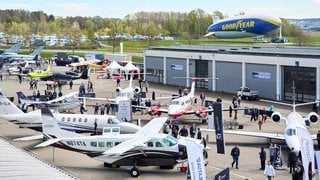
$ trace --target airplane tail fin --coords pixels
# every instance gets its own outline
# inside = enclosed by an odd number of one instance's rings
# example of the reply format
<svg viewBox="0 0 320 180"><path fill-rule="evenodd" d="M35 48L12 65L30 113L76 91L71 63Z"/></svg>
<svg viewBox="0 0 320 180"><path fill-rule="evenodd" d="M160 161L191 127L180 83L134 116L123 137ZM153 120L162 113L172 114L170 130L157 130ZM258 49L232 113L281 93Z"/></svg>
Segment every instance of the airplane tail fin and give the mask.
<svg viewBox="0 0 320 180"><path fill-rule="evenodd" d="M44 72L49 73L51 72L51 66L49 64L46 71Z"/></svg>
<svg viewBox="0 0 320 180"><path fill-rule="evenodd" d="M192 79L191 89L189 95L192 97L194 97L195 91L195 84L196 80L197 79L193 78Z"/></svg>
<svg viewBox="0 0 320 180"><path fill-rule="evenodd" d="M9 48L10 49L5 50L5 52L18 52L20 49L23 43L22 42L18 42L18 43Z"/></svg>
<svg viewBox="0 0 320 180"><path fill-rule="evenodd" d="M27 99L27 98L23 92L19 91L17 92L16 93L18 97L18 99Z"/></svg>
<svg viewBox="0 0 320 180"><path fill-rule="evenodd" d="M4 96L1 91L0 94L0 114L23 114L22 110L20 109L5 96Z"/></svg>
<svg viewBox="0 0 320 180"><path fill-rule="evenodd" d="M40 46L39 48L35 50L31 53L28 55L32 56L36 56L35 57L41 53L44 47L45 46Z"/></svg>
<svg viewBox="0 0 320 180"><path fill-rule="evenodd" d="M89 68L85 68L82 72L80 76L81 79L88 79L89 77Z"/></svg>
<svg viewBox="0 0 320 180"><path fill-rule="evenodd" d="M81 136L82 135L73 132L64 130L60 128L55 118L49 108L45 107L41 108L41 113L42 123L43 133L47 136L59 138L64 138Z"/></svg>

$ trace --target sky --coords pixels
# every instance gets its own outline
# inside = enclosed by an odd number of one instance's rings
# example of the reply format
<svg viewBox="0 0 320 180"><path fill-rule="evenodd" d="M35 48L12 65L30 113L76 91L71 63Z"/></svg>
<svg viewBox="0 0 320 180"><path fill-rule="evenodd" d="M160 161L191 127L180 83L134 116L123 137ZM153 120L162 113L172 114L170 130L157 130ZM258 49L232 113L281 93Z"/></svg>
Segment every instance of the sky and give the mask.
<svg viewBox="0 0 320 180"><path fill-rule="evenodd" d="M65 17L70 16L84 16L88 17L99 16L105 18L123 18L129 14L133 14L140 11L151 12L186 12L186 13L199 8L210 14L211 14L215 11L219 11L229 16L233 16L243 12L246 14L269 14L278 17L287 19L294 18L298 19L307 18L320 18L320 0L218 0L144 0L67 0L0 0L0 10L11 9L21 9L29 11L42 11L50 15Z"/></svg>

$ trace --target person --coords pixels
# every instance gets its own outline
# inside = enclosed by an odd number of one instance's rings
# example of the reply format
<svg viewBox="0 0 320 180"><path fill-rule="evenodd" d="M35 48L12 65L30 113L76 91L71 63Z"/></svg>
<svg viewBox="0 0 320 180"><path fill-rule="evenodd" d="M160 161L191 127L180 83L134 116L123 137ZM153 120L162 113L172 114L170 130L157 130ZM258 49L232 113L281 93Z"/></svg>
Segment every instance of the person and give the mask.
<svg viewBox="0 0 320 180"><path fill-rule="evenodd" d="M141 90L142 88L142 78L139 78L139 86Z"/></svg>
<svg viewBox="0 0 320 180"><path fill-rule="evenodd" d="M105 114L105 105L103 104L101 104L100 109L100 114L103 115Z"/></svg>
<svg viewBox="0 0 320 180"><path fill-rule="evenodd" d="M190 128L190 134L191 138L195 138L194 137L196 133L196 128L194 122L193 124Z"/></svg>
<svg viewBox="0 0 320 180"><path fill-rule="evenodd" d="M221 103L222 103L222 100L220 96L218 96L218 99L217 97L216 102Z"/></svg>
<svg viewBox="0 0 320 180"><path fill-rule="evenodd" d="M99 110L99 106L97 102L94 107L94 115L97 115Z"/></svg>
<svg viewBox="0 0 320 180"><path fill-rule="evenodd" d="M120 78L118 76L117 81L117 87L120 87Z"/></svg>
<svg viewBox="0 0 320 180"><path fill-rule="evenodd" d="M182 136L187 137L188 135L188 131L185 126L185 124L182 129L179 131L179 135Z"/></svg>
<svg viewBox="0 0 320 180"><path fill-rule="evenodd" d="M290 171L289 170L290 175L293 171L295 167L297 160L297 154L295 152L293 147L292 147L288 155L288 159Z"/></svg>
<svg viewBox="0 0 320 180"><path fill-rule="evenodd" d="M252 106L250 113L251 116L250 121L256 121L256 111L257 109L253 107Z"/></svg>
<svg viewBox="0 0 320 180"><path fill-rule="evenodd" d="M177 138L179 130L179 127L177 125L173 125L172 128L172 136L176 138Z"/></svg>
<svg viewBox="0 0 320 180"><path fill-rule="evenodd" d="M239 108L240 106L241 100L241 96L239 95L237 99L237 102Z"/></svg>
<svg viewBox="0 0 320 180"><path fill-rule="evenodd" d="M205 95L202 91L200 95L201 102L201 106L203 106L205 98Z"/></svg>
<svg viewBox="0 0 320 180"><path fill-rule="evenodd" d="M163 133L168 134L169 132L169 126L166 122L163 127Z"/></svg>
<svg viewBox="0 0 320 180"><path fill-rule="evenodd" d="M110 104L109 100L107 100L105 105L106 109L106 114L109 115L110 111Z"/></svg>
<svg viewBox="0 0 320 180"><path fill-rule="evenodd" d="M235 145L235 147L233 147L231 151L231 155L233 159L233 161L231 165L233 168L234 164L236 165L236 169L239 169L238 162L240 154L240 150L238 146L239 145Z"/></svg>
<svg viewBox="0 0 320 180"><path fill-rule="evenodd" d="M72 79L69 83L70 90L72 90L73 83Z"/></svg>
<svg viewBox="0 0 320 180"><path fill-rule="evenodd" d="M80 107L80 113L83 114L84 114L85 110L86 111L84 107L84 106L83 102Z"/></svg>
<svg viewBox="0 0 320 180"><path fill-rule="evenodd" d="M94 122L94 135L97 135L97 118Z"/></svg>
<svg viewBox="0 0 320 180"><path fill-rule="evenodd" d="M304 170L303 166L302 165L300 161L299 164L298 162L293 173L292 174L292 180L303 180Z"/></svg>
<svg viewBox="0 0 320 180"><path fill-rule="evenodd" d="M182 88L180 86L178 89L178 93L181 98L182 95Z"/></svg>
<svg viewBox="0 0 320 180"><path fill-rule="evenodd" d="M265 152L264 147L261 147L261 151L259 153L260 160L261 166L260 170L265 170L265 166L266 156L266 150Z"/></svg>
<svg viewBox="0 0 320 180"><path fill-rule="evenodd" d="M270 161L273 166L274 163L275 149L275 148L272 143L271 143L269 147L269 153Z"/></svg>
<svg viewBox="0 0 320 180"><path fill-rule="evenodd" d="M317 137L317 142L318 148L320 151L320 130L318 130Z"/></svg>
<svg viewBox="0 0 320 180"><path fill-rule="evenodd" d="M149 86L148 81L145 81L145 86L146 94L148 92L148 88Z"/></svg>
<svg viewBox="0 0 320 180"><path fill-rule="evenodd" d="M261 112L262 120L264 123L266 121L267 117L265 108L263 108Z"/></svg>
<svg viewBox="0 0 320 180"><path fill-rule="evenodd" d="M202 139L202 135L200 129L201 128L198 128L197 133L197 139L201 140Z"/></svg>
<svg viewBox="0 0 320 180"><path fill-rule="evenodd" d="M268 180L272 180L270 179L274 178L275 174L275 172L274 168L271 163L272 162L268 161L267 165L264 170L264 175L266 175Z"/></svg>
<svg viewBox="0 0 320 180"><path fill-rule="evenodd" d="M259 119L258 122L259 129L260 131L263 123L263 120L261 119Z"/></svg>

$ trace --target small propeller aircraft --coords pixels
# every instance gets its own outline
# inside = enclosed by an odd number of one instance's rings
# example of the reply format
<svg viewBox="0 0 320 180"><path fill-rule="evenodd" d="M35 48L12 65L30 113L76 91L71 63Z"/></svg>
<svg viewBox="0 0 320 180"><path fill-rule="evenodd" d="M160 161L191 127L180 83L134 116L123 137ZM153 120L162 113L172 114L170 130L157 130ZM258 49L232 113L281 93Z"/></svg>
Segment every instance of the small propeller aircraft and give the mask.
<svg viewBox="0 0 320 180"><path fill-rule="evenodd" d="M202 119L206 118L209 112L212 112L212 109L209 109L205 107L200 106L197 110L193 110L193 106L195 101L195 95L194 97L195 91L195 80L200 78L192 78L192 82L191 89L189 93L177 98L173 99L170 103L168 109L164 109L158 106L152 106L148 109L148 113L151 115L161 115L161 113L167 113L170 119L176 119L181 116L189 114L194 114L198 117Z"/></svg>
<svg viewBox="0 0 320 180"><path fill-rule="evenodd" d="M134 134L107 133L102 135L92 136L86 136L67 131L61 130L50 110L46 108L42 108L41 111L43 123L43 134L48 140L34 147L45 147L53 144L59 147L86 154L91 157L98 160L103 161L105 166L112 167L129 166L133 166L130 170L130 174L133 178L139 176L140 172L136 166L160 166L160 168L172 169L174 165L175 165L182 161L187 161L186 140L184 139L191 139L196 142L198 145L203 147L200 140L189 138L185 138L177 139L170 135L158 133L167 119L163 117L155 118L150 121L141 129ZM206 152L209 148L207 147L203 149L207 157Z"/></svg>
<svg viewBox="0 0 320 180"><path fill-rule="evenodd" d="M89 77L89 70L88 68L84 68L82 72L78 75L73 75L60 72L51 73L47 75L45 75L41 77L40 78L41 81L54 81L52 80L59 81L68 81L80 79L88 79Z"/></svg>

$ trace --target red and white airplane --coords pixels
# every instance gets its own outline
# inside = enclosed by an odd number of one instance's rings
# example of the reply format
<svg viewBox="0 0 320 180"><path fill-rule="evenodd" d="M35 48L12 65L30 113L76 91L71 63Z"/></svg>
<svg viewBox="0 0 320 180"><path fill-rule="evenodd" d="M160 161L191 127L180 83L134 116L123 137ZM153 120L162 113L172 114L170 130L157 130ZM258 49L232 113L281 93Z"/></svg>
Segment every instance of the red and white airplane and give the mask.
<svg viewBox="0 0 320 180"><path fill-rule="evenodd" d="M169 119L176 119L181 116L189 114L194 114L201 119L205 119L207 117L208 113L208 112L212 112L212 110L202 106L200 107L196 110L193 109L194 104L196 99L194 95L195 93L195 80L200 78L192 78L192 82L191 89L189 93L178 98L172 100L169 105L168 109L162 109L161 107L157 106L153 106L148 109L148 113L151 115L156 115L160 116L162 112L163 113L167 113L169 117Z"/></svg>

